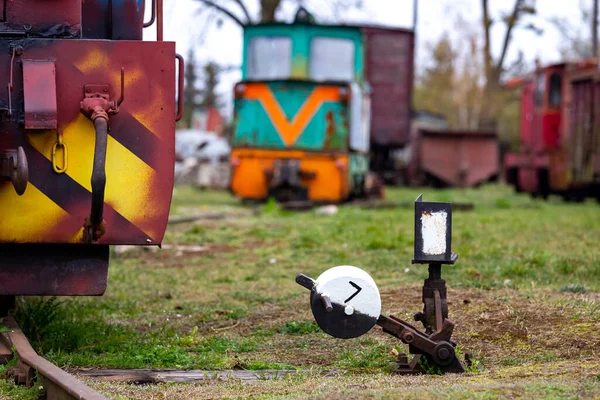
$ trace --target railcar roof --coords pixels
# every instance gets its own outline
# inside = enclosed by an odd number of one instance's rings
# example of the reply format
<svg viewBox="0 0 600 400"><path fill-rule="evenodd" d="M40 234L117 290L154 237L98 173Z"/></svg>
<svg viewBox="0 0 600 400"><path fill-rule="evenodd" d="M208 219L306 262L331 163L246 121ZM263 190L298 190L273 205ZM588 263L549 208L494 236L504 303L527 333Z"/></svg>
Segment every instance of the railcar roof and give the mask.
<svg viewBox="0 0 600 400"><path fill-rule="evenodd" d="M413 33L414 35L414 30L406 28L389 26L373 24L325 24L298 22L291 23L279 22L273 22L269 23L264 23L244 25L244 29L259 27L277 26L280 27L306 26L311 27L330 28L334 29L341 28L354 28L361 29L365 28L370 29L378 29L399 32Z"/></svg>

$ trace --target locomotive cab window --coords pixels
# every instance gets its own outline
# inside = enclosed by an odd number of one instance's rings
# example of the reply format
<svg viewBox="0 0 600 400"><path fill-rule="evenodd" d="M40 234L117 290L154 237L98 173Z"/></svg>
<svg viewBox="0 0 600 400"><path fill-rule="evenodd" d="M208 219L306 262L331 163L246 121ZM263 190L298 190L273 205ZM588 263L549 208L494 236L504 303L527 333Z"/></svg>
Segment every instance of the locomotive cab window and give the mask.
<svg viewBox="0 0 600 400"><path fill-rule="evenodd" d="M320 81L352 81L354 77L355 55L355 47L352 40L347 39L320 37L316 37L311 41L310 50L310 61L309 72L312 79Z"/></svg>
<svg viewBox="0 0 600 400"><path fill-rule="evenodd" d="M535 102L536 106L542 106L543 102L544 95L545 89L545 75L543 72L539 72L536 79L536 83Z"/></svg>
<svg viewBox="0 0 600 400"><path fill-rule="evenodd" d="M559 73L553 73L549 79L548 102L548 106L554 108L559 107L561 103L562 79Z"/></svg>
<svg viewBox="0 0 600 400"><path fill-rule="evenodd" d="M292 65L291 54L292 42L290 38L282 36L283 37L256 37L251 39L248 47L247 68L247 78L253 80L262 80L285 79L290 78Z"/></svg>

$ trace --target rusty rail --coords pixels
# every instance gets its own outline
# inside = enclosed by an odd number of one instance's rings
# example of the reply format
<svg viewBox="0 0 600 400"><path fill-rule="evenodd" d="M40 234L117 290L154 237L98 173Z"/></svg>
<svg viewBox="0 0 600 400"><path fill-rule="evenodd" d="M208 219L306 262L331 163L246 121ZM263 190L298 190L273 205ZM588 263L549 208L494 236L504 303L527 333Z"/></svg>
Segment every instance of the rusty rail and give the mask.
<svg viewBox="0 0 600 400"><path fill-rule="evenodd" d="M17 383L25 384L31 386L33 382L36 370L42 381L42 384L46 390L46 396L47 400L60 399L97 400L106 400L108 399L87 386L73 376L64 371L40 356L36 353L12 316L7 316L3 318L4 325L9 328L9 332L3 332L0 338L4 345L9 349L13 348L19 359L18 363L18 367L11 371Z"/></svg>

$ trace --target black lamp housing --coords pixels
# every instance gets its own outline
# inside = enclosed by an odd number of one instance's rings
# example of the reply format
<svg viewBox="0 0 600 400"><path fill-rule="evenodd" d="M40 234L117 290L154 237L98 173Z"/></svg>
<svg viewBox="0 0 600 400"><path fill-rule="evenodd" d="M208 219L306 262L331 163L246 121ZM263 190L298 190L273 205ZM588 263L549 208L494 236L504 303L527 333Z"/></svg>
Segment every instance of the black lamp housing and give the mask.
<svg viewBox="0 0 600 400"><path fill-rule="evenodd" d="M451 252L452 224L452 204L439 202L423 202L421 193L415 201L415 214L414 253L413 264L454 264L458 256ZM426 238L423 233L423 217L427 218L431 223L439 222L443 217L444 213L446 217L444 234L445 232L445 247L437 250L431 248L432 242L431 238ZM432 227L426 228L426 233L432 233ZM434 236L434 244L440 244L439 240L436 241Z"/></svg>

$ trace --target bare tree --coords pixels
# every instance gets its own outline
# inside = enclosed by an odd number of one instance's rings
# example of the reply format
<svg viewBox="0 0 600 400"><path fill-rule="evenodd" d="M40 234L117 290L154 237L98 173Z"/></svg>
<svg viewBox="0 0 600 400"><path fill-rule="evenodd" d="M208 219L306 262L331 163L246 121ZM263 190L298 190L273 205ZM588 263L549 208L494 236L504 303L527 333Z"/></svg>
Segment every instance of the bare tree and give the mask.
<svg viewBox="0 0 600 400"><path fill-rule="evenodd" d="M241 26L259 23L267 23L276 21L276 13L282 5L286 2L292 3L310 8L317 9L324 7L328 8L337 20L340 18L342 10L362 7L362 0L259 0L260 9L258 17L253 17L245 0L197 0L205 6L216 11Z"/></svg>
<svg viewBox="0 0 600 400"><path fill-rule="evenodd" d="M506 58L509 47L512 41L512 37L514 30L520 27L531 30L538 33L542 31L532 23L527 23L527 17L536 13L535 6L535 0L516 0L511 12L501 16L501 21L505 26L505 32L499 57L494 59L491 50L492 46L490 34L492 26L495 22L491 17L489 11L489 0L481 0L482 8L482 22L484 37L483 59L484 63L485 79L484 93L480 123L480 128L496 129L498 111L496 97L502 92L501 79L507 70L506 63Z"/></svg>
<svg viewBox="0 0 600 400"><path fill-rule="evenodd" d="M555 17L548 20L560 33L563 39L558 47L564 59L577 59L593 57L594 51L593 27L594 23L594 7L592 1L596 3L597 0L586 1L580 0L579 3L580 19L580 23L573 25L565 17ZM592 33L590 36L590 27L592 27Z"/></svg>

